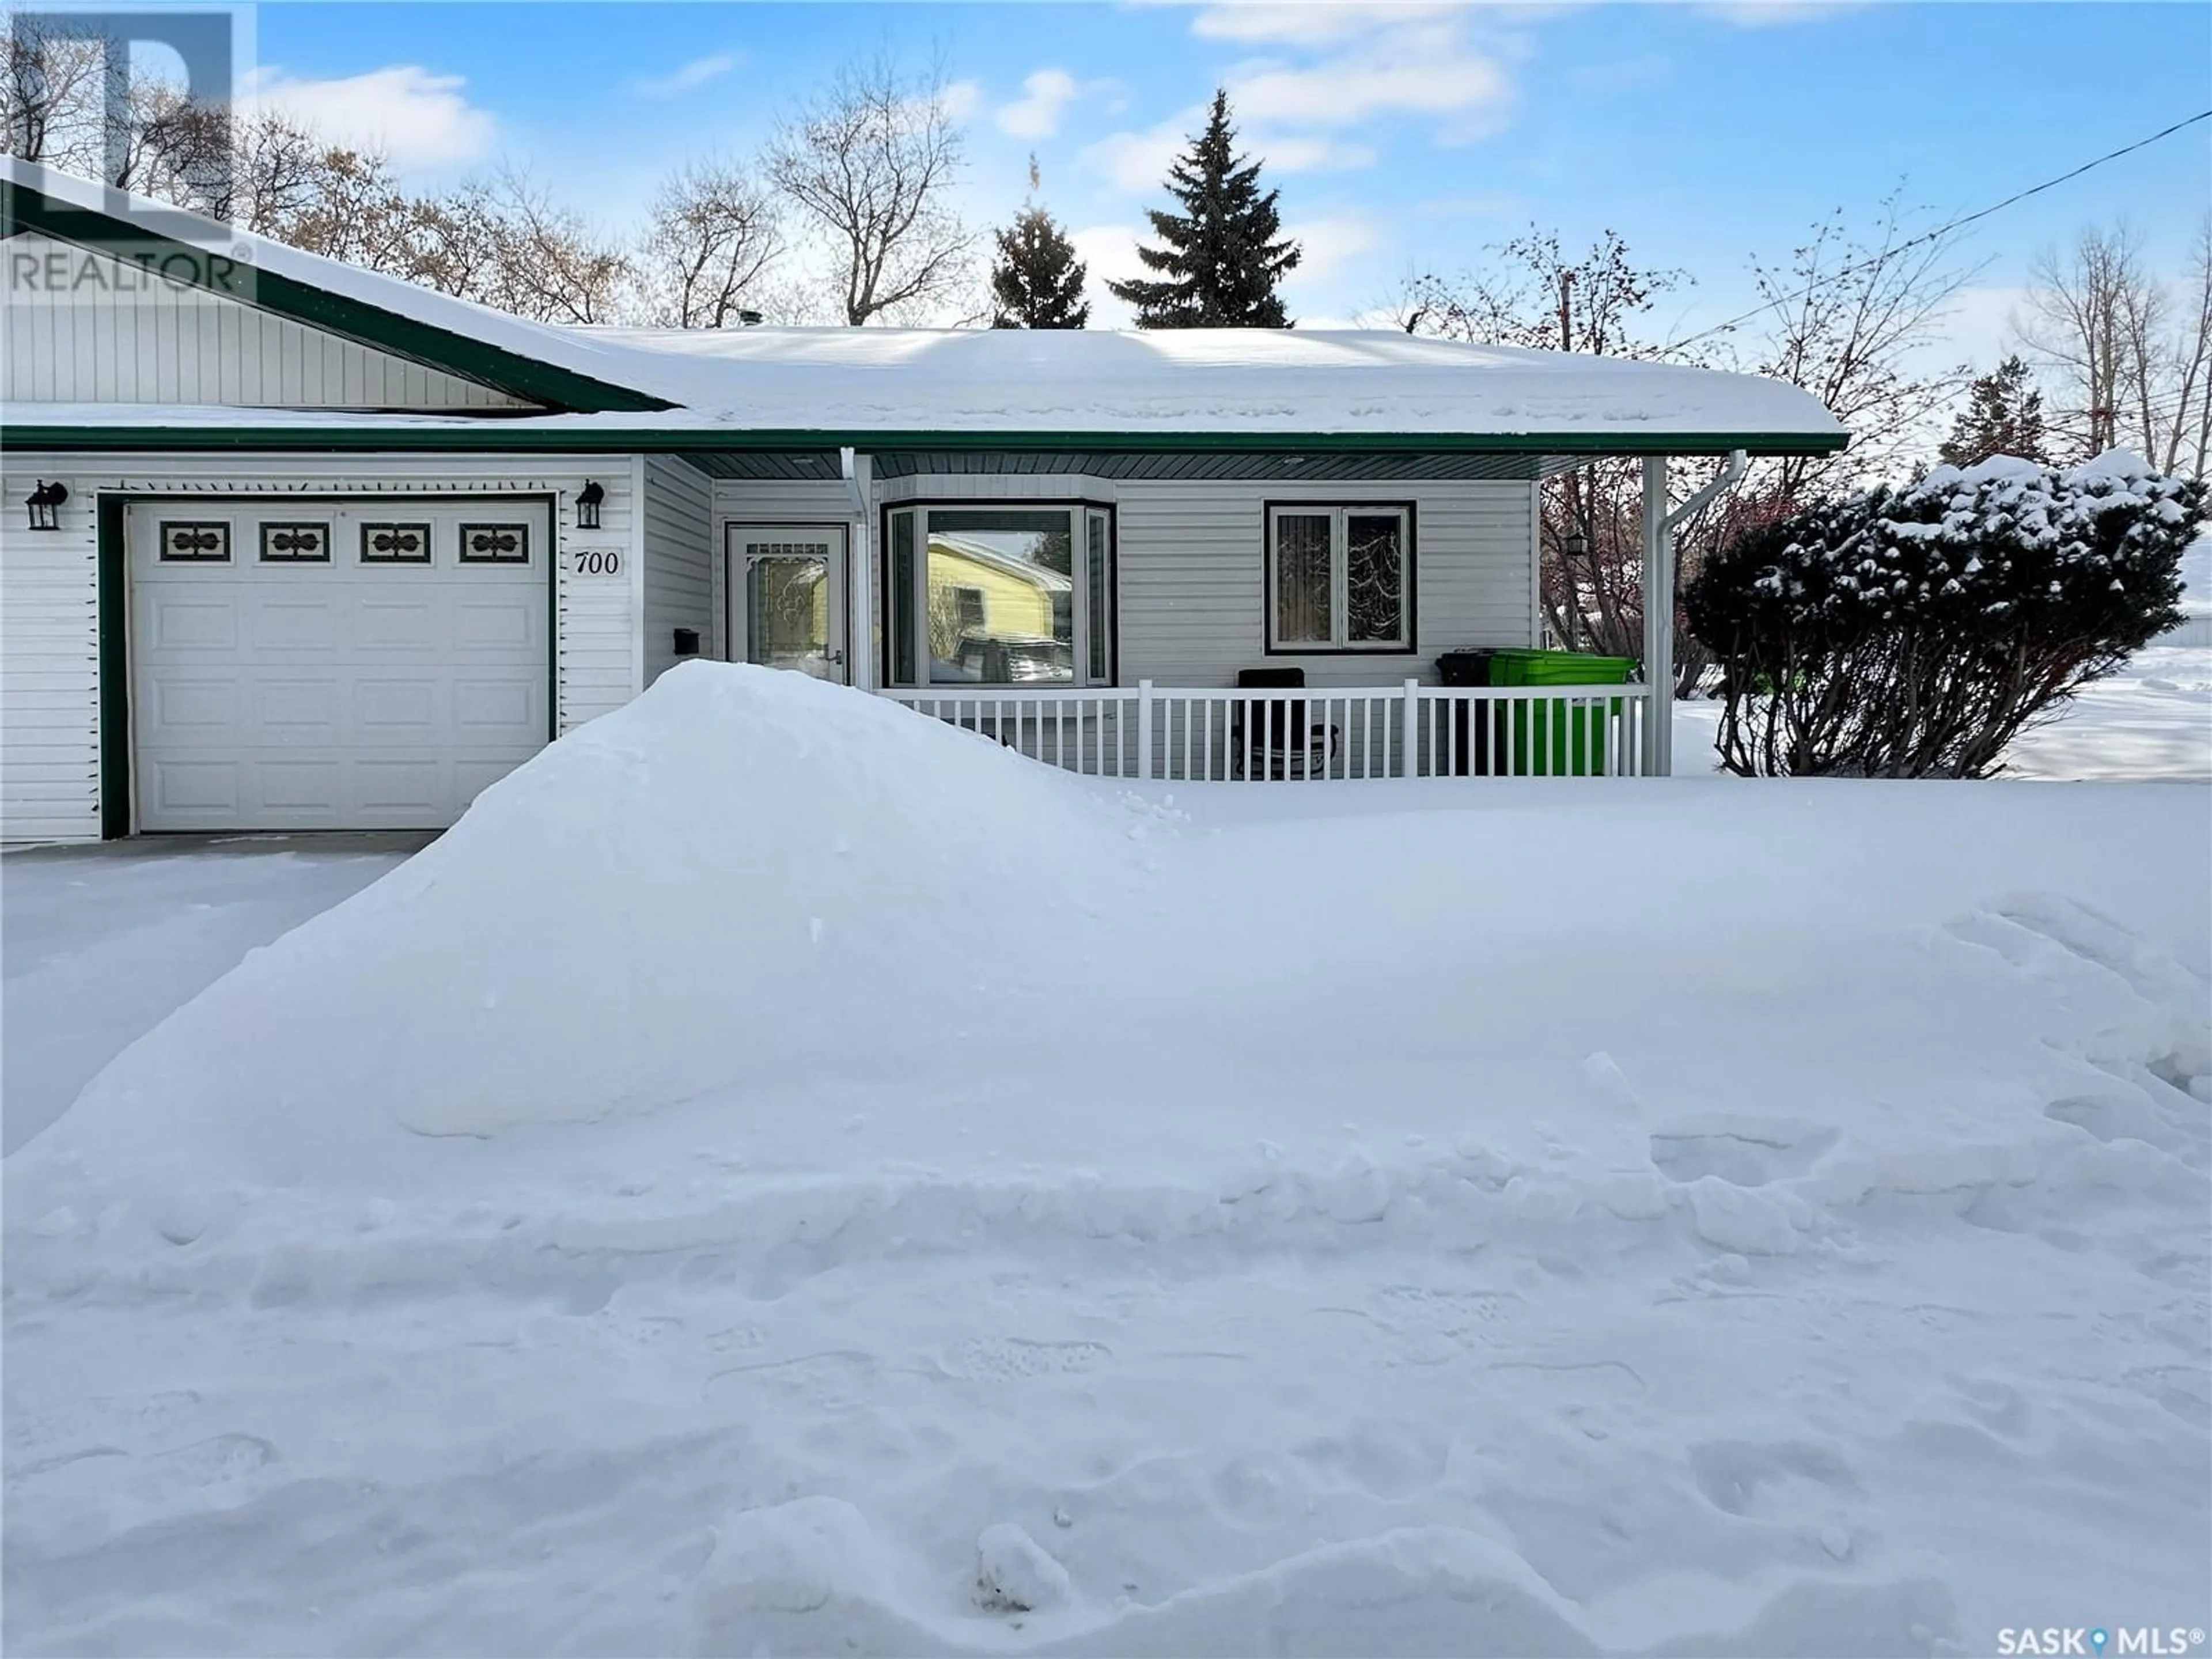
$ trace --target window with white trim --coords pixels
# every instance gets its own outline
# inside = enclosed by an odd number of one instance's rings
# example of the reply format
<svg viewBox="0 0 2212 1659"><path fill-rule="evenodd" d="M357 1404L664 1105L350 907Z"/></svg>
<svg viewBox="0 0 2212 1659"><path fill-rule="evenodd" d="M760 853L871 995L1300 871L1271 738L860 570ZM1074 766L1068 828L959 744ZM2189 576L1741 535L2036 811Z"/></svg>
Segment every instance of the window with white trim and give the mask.
<svg viewBox="0 0 2212 1659"><path fill-rule="evenodd" d="M1412 509L1406 504L1296 504L1269 507L1267 519L1267 649L1277 653L1405 652L1413 649Z"/></svg>
<svg viewBox="0 0 2212 1659"><path fill-rule="evenodd" d="M986 684L1091 685L1113 684L1111 532L1109 512L1082 503L1020 502L901 506L888 512L884 550L885 678L894 686Z"/></svg>

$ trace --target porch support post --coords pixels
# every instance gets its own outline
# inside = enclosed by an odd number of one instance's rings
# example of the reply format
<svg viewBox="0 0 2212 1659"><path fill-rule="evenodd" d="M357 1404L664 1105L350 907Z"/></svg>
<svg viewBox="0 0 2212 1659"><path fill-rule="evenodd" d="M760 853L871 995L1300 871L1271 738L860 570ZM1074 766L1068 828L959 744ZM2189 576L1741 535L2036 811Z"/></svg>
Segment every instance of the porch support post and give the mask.
<svg viewBox="0 0 2212 1659"><path fill-rule="evenodd" d="M1642 755L1644 774L1651 777L1671 775L1672 736L1673 622L1675 609L1672 532L1668 521L1668 457L1656 454L1644 458L1642 523L1644 611L1644 674L1648 698Z"/></svg>
<svg viewBox="0 0 2212 1659"><path fill-rule="evenodd" d="M840 451L840 463L852 513L851 552L846 574L848 684L871 691L881 689L884 679L876 659L873 619L876 614L872 457L846 447Z"/></svg>

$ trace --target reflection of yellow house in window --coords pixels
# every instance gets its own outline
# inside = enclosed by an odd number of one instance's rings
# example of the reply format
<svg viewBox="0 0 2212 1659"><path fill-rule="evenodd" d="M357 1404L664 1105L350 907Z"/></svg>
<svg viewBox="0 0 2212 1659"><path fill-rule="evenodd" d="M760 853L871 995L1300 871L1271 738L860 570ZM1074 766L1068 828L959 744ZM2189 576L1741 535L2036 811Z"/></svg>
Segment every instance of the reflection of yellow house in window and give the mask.
<svg viewBox="0 0 2212 1659"><path fill-rule="evenodd" d="M963 640L1067 641L1071 631L1063 621L1072 603L1073 584L1070 574L1033 563L976 539L938 532L929 538L927 570L930 650L941 662L957 661Z"/></svg>

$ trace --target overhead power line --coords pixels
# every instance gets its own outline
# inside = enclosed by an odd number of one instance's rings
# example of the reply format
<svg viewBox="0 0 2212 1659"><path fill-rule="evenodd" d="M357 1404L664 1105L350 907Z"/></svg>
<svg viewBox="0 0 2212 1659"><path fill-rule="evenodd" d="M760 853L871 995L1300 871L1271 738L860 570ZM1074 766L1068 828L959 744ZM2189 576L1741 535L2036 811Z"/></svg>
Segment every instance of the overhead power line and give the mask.
<svg viewBox="0 0 2212 1659"><path fill-rule="evenodd" d="M1805 297L1849 276L1879 266L1914 247L1931 243L1959 229L2160 141L2199 123L2212 119L2212 109L2206 109L2124 147L2093 159L2065 173L2020 191L2001 201L1953 220L1938 228L1910 239L1873 257L1845 267L1795 292L1766 301L1738 316L1674 343L1676 349L1729 330L1766 312Z"/></svg>

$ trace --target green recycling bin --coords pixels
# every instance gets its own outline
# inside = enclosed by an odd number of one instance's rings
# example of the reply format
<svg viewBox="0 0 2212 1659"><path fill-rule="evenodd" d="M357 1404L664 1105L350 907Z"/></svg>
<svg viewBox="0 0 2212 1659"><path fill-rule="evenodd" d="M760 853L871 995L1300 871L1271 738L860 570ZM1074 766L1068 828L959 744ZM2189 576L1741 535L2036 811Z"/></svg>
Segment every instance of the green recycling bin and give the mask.
<svg viewBox="0 0 2212 1659"><path fill-rule="evenodd" d="M1606 770L1604 747L1609 720L1592 718L1597 710L1560 701L1529 700L1512 703L1512 772L1517 775L1588 775ZM1559 651L1501 648L1490 653L1490 684L1523 687L1624 684L1631 681L1637 665L1634 659ZM1612 699L1610 714L1617 719L1623 711L1624 699Z"/></svg>

